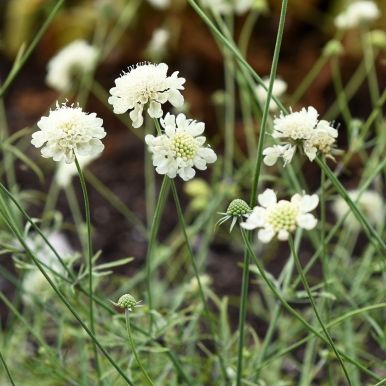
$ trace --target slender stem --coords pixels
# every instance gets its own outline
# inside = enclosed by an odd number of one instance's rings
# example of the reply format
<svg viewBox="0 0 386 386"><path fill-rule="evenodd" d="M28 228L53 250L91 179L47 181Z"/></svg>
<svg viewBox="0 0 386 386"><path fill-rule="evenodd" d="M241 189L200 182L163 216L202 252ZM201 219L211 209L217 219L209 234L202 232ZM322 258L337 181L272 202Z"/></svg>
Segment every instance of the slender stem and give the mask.
<svg viewBox="0 0 386 386"><path fill-rule="evenodd" d="M63 294L56 286L39 261L24 240L23 236L8 217L6 213L4 213L3 208L0 208L0 217L15 235L25 250L28 257L32 260L39 270L41 272L60 299L69 310L79 323L86 332L108 360L122 377L130 386L135 386L106 350L100 343L92 332L90 328L84 323L80 315L76 311Z"/></svg>
<svg viewBox="0 0 386 386"><path fill-rule="evenodd" d="M295 249L293 241L292 236L290 236L288 241L295 264L302 281L304 287L306 291L316 317L323 330L323 331L326 336L330 346L334 352L339 362L346 377L348 383L351 385L350 378L344 364L330 335L324 323L321 318L314 300L306 278L303 271L302 267Z"/></svg>
<svg viewBox="0 0 386 386"><path fill-rule="evenodd" d="M0 361L2 362L6 372L8 378L11 383L12 386L16 386L16 385L9 370L4 358L1 351L0 352Z"/></svg>
<svg viewBox="0 0 386 386"><path fill-rule="evenodd" d="M154 385L152 381L143 366L136 349L135 343L133 339L132 333L130 325L129 311L126 309L125 311L126 327L128 335L130 345L133 352L135 358L140 369L146 380L147 384L152 386Z"/></svg>
<svg viewBox="0 0 386 386"><path fill-rule="evenodd" d="M88 277L89 279L89 304L90 322L90 326L91 332L95 335L94 307L93 294L93 250L92 243L91 222L90 207L87 189L83 173L75 154L75 162L78 173L82 191L83 195L85 210L85 217L87 228L87 265L89 273ZM99 383L102 383L98 357L97 347L94 342L94 349L96 370L98 375Z"/></svg>
<svg viewBox="0 0 386 386"><path fill-rule="evenodd" d="M309 323L294 309L290 306L283 296L269 278L265 272L264 267L254 253L250 242L245 231L241 227L240 229L244 243L247 247L249 252L251 255L262 278L278 300L282 303L283 307L302 324L306 329L310 331L324 342L328 344L328 341L323 334L322 334L317 330ZM342 351L338 350L339 354L345 359L375 379L380 380L379 376L357 361Z"/></svg>
<svg viewBox="0 0 386 386"><path fill-rule="evenodd" d="M169 179L166 177L164 177L155 209L153 219L151 224L149 237L148 240L148 247L146 257L146 267L147 289L147 294L148 298L147 300L148 306L150 310L150 331L152 331L153 325L153 316L152 311L153 307L152 284L152 261L153 253L155 246L156 242L156 238L158 231L162 213L167 196L168 192L169 184Z"/></svg>
<svg viewBox="0 0 386 386"><path fill-rule="evenodd" d="M174 182L171 178L170 182L175 203L179 222L183 233L186 245L191 262L198 285L200 297L204 308L204 312L207 319L210 330L215 344L217 348L217 353L222 373L224 379L228 384L228 377L225 366L224 361L219 349L216 337L215 329L212 322L212 318L210 313L208 304L201 281L199 274L199 270L196 263L191 246L187 232L184 218L176 187Z"/></svg>

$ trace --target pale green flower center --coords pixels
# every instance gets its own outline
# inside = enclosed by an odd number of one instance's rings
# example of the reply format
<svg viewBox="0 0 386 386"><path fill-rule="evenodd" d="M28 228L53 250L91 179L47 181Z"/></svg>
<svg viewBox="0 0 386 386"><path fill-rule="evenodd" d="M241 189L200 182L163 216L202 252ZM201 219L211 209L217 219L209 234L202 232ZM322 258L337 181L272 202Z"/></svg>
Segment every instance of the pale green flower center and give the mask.
<svg viewBox="0 0 386 386"><path fill-rule="evenodd" d="M277 232L281 230L285 230L289 232L293 232L296 228L296 221L298 214L298 209L295 205L288 201L280 201L268 210L266 221L271 225L273 230Z"/></svg>
<svg viewBox="0 0 386 386"><path fill-rule="evenodd" d="M185 133L180 133L175 135L172 141L172 147L176 154L176 156L181 158L186 161L191 160L196 156L197 146L192 135Z"/></svg>

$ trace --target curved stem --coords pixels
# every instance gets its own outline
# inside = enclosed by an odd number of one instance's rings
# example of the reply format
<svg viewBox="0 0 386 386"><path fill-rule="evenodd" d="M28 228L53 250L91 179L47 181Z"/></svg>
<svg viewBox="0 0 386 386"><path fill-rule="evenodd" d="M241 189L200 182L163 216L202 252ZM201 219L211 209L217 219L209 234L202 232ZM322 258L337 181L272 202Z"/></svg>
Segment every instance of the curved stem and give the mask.
<svg viewBox="0 0 386 386"><path fill-rule="evenodd" d="M152 386L154 385L152 381L144 368L137 352L134 340L133 340L129 317L129 312L126 308L125 312L126 326L130 345L133 352L134 356L141 371L145 378L148 385Z"/></svg>
<svg viewBox="0 0 386 386"><path fill-rule="evenodd" d="M345 366L330 335L321 318L314 300L309 286L306 278L303 271L302 267L295 249L293 241L292 236L290 236L288 241L295 264L302 281L304 287L306 291L316 317L326 336L329 344L336 356L341 366L346 378L349 385L351 385L351 381Z"/></svg>

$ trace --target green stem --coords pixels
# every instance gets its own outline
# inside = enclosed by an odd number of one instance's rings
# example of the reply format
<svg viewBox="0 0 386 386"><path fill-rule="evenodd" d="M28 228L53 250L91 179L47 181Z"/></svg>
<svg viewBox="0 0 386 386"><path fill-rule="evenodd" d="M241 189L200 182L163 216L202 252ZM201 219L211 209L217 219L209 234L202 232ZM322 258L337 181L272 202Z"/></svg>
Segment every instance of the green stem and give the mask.
<svg viewBox="0 0 386 386"><path fill-rule="evenodd" d="M323 331L326 336L330 346L334 352L341 366L346 378L349 385L352 385L347 371L334 343L321 318L314 300L306 278L303 271L302 267L295 249L293 241L292 236L290 236L288 241L295 264L302 281L304 287L306 291L316 317L323 330Z"/></svg>
<svg viewBox="0 0 386 386"><path fill-rule="evenodd" d="M173 179L171 179L170 182L175 203L179 222L183 233L186 245L190 259L194 272L198 285L200 297L204 308L204 312L207 319L210 330L215 344L217 348L217 353L219 360L221 371L226 384L228 383L228 376L226 370L225 364L219 349L216 337L215 329L212 322L212 318L210 313L208 304L201 281L199 274L199 270L196 263L189 239L183 214L176 187Z"/></svg>
<svg viewBox="0 0 386 386"><path fill-rule="evenodd" d="M130 325L129 312L126 308L125 312L126 326L130 345L133 352L134 356L141 371L145 378L148 385L152 386L154 385L152 381L144 368L140 359L137 352L134 340L133 340L131 328Z"/></svg>
<svg viewBox="0 0 386 386"><path fill-rule="evenodd" d="M83 195L85 210L85 217L87 228L87 265L89 273L89 303L90 323L90 327L91 331L95 336L94 306L93 295L93 250L92 243L91 222L90 207L87 189L83 173L75 154L75 162L78 173L82 191ZM94 342L94 349L96 369L100 385L102 383L101 378L101 374L99 364L97 348Z"/></svg>
<svg viewBox="0 0 386 386"><path fill-rule="evenodd" d="M8 378L11 383L12 386L16 386L16 385L9 370L4 358L1 351L0 352L0 361L2 362L6 372Z"/></svg>
<svg viewBox="0 0 386 386"><path fill-rule="evenodd" d="M292 308L281 294L276 287L271 281L265 272L264 267L254 253L250 242L244 230L240 228L243 240L256 265L259 272L262 278L278 300L282 303L283 307L302 324L306 329L310 331L324 342L328 344L328 341L323 334L322 334L317 330L302 317L296 310ZM357 367L377 380L380 380L379 376L361 364L357 361L353 359L348 355L338 350L339 354L345 359Z"/></svg>

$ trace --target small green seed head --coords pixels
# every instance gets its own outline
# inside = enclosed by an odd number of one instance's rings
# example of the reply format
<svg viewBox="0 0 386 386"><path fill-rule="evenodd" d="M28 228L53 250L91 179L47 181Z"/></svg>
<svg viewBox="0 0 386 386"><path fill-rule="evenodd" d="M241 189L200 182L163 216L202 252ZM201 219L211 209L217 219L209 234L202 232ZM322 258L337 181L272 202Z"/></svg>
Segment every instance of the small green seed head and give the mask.
<svg viewBox="0 0 386 386"><path fill-rule="evenodd" d="M229 205L226 213L230 216L243 216L247 215L251 212L251 208L249 206L244 200L240 199L234 199Z"/></svg>
<svg viewBox="0 0 386 386"><path fill-rule="evenodd" d="M328 57L335 57L340 56L344 53L344 49L340 41L333 39L327 43L323 50L323 54Z"/></svg>
<svg viewBox="0 0 386 386"><path fill-rule="evenodd" d="M133 309L137 306L138 302L136 300L132 295L128 294L123 294L119 299L117 303L115 303L116 305L117 306L121 308L128 309L129 311L133 311Z"/></svg>

